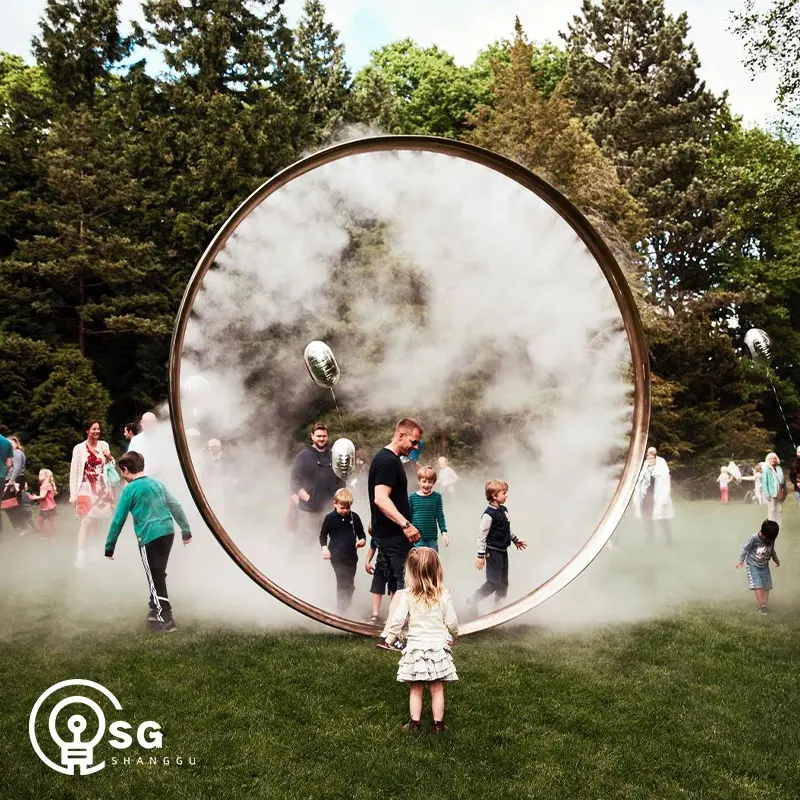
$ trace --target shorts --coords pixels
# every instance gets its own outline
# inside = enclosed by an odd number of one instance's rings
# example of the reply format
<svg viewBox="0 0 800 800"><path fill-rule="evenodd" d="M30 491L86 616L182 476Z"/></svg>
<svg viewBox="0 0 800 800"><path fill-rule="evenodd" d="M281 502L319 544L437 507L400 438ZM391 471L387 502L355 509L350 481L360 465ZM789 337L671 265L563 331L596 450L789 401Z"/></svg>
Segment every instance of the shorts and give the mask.
<svg viewBox="0 0 800 800"><path fill-rule="evenodd" d="M749 584L751 590L761 589L759 590L773 590L770 568L768 564L763 566L753 565L746 563L746 568Z"/></svg>
<svg viewBox="0 0 800 800"><path fill-rule="evenodd" d="M396 589L400 590L404 588L404 573L407 557L413 546L404 535L400 535L380 538L373 536L388 565L388 574L396 581Z"/></svg>
<svg viewBox="0 0 800 800"><path fill-rule="evenodd" d="M421 539L415 543L414 547L426 547L432 549L438 553L439 552L438 543L438 539L434 540L429 540Z"/></svg>
<svg viewBox="0 0 800 800"><path fill-rule="evenodd" d="M370 593L379 595L392 594L397 591L396 581L387 562L383 557L381 551L379 551L375 561L375 568L370 589Z"/></svg>

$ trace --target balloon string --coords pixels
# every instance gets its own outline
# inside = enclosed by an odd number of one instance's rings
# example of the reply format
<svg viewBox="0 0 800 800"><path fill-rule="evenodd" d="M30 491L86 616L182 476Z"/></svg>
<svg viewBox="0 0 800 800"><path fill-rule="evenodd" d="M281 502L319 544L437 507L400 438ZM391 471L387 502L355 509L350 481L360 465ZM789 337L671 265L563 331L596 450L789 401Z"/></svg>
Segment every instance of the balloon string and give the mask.
<svg viewBox="0 0 800 800"><path fill-rule="evenodd" d="M336 399L335 394L332 388L330 389L339 418L340 423L342 430L343 436L348 439L343 420L342 415L340 410Z"/></svg>
<svg viewBox="0 0 800 800"><path fill-rule="evenodd" d="M779 398L776 388L772 380L771 376L768 376L777 403L782 415L786 429L793 447L796 448L791 432L788 422L781 404Z"/></svg>

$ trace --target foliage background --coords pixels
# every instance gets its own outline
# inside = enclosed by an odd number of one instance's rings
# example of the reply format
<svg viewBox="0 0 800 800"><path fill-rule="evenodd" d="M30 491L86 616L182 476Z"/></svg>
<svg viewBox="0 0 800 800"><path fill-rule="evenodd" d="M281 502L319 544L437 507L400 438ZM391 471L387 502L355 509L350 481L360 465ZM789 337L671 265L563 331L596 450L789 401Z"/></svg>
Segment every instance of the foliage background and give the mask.
<svg viewBox="0 0 800 800"><path fill-rule="evenodd" d="M780 99L787 123L781 130L747 129L698 78L699 59L688 36L690 19L666 13L663 0L586 0L558 42L530 43L519 22L509 21L509 40L488 43L472 65L459 65L447 51L402 40L375 49L368 65L352 76L343 48L320 0L308 0L298 26L288 26L279 0L146 0L133 36L122 36L118 0L48 0L30 65L14 54L0 54L0 431L19 435L28 448L29 480L45 465L63 478L69 453L89 416L101 417L119 441L123 424L165 399L167 353L174 314L191 271L215 231L244 197L275 172L357 124L392 133L414 133L465 139L508 155L551 181L588 215L614 248L633 284L647 328L654 376L652 437L679 477L705 486L727 459L757 459L774 447L786 461L795 454L764 370L746 359L741 336L751 325L766 328L774 342L773 378L797 439L800 402L798 259L800 152L791 132L798 108L796 61L781 54L797 29L798 3L775 0L763 14L746 3L739 17L754 69L772 62L781 70ZM436 449L468 464L478 435L475 414L455 414ZM147 59L132 60L134 44L151 49L169 68L157 78L149 74ZM369 442L381 434L369 420L349 420L354 438ZM298 439L307 423L327 408L298 409Z"/></svg>

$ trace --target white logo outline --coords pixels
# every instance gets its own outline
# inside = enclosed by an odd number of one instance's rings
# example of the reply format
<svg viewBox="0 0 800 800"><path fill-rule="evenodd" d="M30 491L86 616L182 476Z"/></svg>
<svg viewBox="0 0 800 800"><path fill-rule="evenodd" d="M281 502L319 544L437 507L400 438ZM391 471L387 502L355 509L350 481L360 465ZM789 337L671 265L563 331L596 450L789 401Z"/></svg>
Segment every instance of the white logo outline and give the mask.
<svg viewBox="0 0 800 800"><path fill-rule="evenodd" d="M29 719L29 737L34 750L38 756L47 766L63 774L74 775L76 762L81 767L78 774L85 775L97 772L105 767L105 760L94 766L89 766L85 763L86 753L81 761L71 760L69 764L62 765L54 762L43 752L36 738L35 725L38 711L50 695L64 687L81 686L93 688L109 699L117 711L122 711L122 705L110 691L100 684L86 679L68 679L55 684L42 693L33 706ZM91 749L100 739L105 731L105 717L97 702L79 695L74 695L59 702L50 714L48 727L52 740L61 747L63 754L65 745L59 742L55 729L55 719L58 712L67 705L73 703L83 703L97 713L100 724L99 732L89 745L86 745L88 755L91 756ZM77 717L71 717L68 725L74 734L79 725L73 726L73 720Z"/></svg>

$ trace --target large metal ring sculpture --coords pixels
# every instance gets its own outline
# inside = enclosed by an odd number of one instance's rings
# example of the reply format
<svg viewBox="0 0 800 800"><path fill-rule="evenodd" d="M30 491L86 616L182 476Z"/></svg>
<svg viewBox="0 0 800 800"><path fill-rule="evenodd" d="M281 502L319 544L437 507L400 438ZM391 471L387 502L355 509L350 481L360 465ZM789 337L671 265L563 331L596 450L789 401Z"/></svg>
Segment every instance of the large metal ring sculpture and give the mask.
<svg viewBox="0 0 800 800"><path fill-rule="evenodd" d="M455 141L422 136L384 136L352 141L321 151L294 164L267 181L236 209L215 236L194 270L180 307L172 340L169 365L169 391L172 426L181 465L192 496L204 520L225 551L249 577L278 600L322 623L357 634L376 635L377 629L370 625L347 619L313 605L290 593L264 575L240 550L217 518L202 489L189 451L181 405L181 360L186 332L195 300L205 277L228 240L243 220L268 197L298 177L325 165L354 155L391 151L424 151L471 161L504 175L538 196L569 224L598 263L611 289L621 314L631 353L634 384L633 425L623 472L611 502L591 536L576 554L556 573L528 594L504 607L464 624L462 634L473 633L503 624L523 614L549 599L575 579L596 557L610 538L621 519L631 498L646 449L650 410L650 374L645 335L632 293L611 251L581 212L559 192L535 174L509 159L479 147Z"/></svg>

